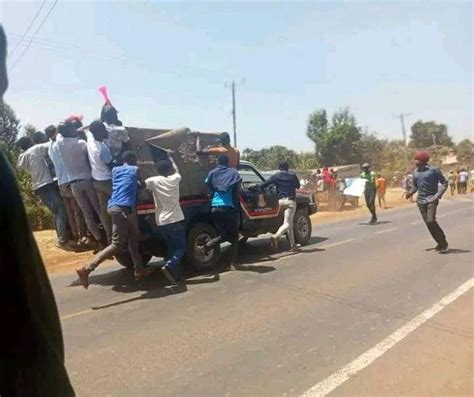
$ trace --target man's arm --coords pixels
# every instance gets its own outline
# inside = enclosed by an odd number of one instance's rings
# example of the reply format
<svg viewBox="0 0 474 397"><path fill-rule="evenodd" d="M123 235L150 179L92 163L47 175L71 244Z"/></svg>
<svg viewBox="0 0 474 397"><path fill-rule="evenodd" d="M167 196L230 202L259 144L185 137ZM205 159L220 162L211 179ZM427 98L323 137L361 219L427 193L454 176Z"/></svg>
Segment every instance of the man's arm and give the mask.
<svg viewBox="0 0 474 397"><path fill-rule="evenodd" d="M413 185L410 190L410 191L407 192L406 197L408 199L409 199L417 192L418 188L417 184L417 180L416 176L414 176L413 181Z"/></svg>
<svg viewBox="0 0 474 397"><path fill-rule="evenodd" d="M272 175L272 176L260 185L260 189L263 190L267 188L268 186L276 184L275 183L275 175Z"/></svg>
<svg viewBox="0 0 474 397"><path fill-rule="evenodd" d="M443 195L446 191L448 188L448 182L439 168L438 169L437 167L436 172L438 178L438 182L441 184L441 188L440 186L437 193L435 196L437 199L441 199Z"/></svg>
<svg viewBox="0 0 474 397"><path fill-rule="evenodd" d="M24 152L19 156L17 163L17 167L23 170L27 171L28 165L27 166L28 160L27 162L27 157Z"/></svg>
<svg viewBox="0 0 474 397"><path fill-rule="evenodd" d="M103 161L111 170L113 167L113 158L110 151L109 147L103 143L102 142L100 149L100 154L99 154L101 161Z"/></svg>

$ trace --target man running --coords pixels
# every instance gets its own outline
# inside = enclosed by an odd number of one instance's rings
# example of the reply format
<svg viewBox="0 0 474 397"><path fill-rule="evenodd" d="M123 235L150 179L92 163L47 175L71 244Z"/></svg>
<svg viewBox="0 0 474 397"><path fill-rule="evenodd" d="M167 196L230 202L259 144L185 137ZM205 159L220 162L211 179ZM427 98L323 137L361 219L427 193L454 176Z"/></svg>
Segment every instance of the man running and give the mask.
<svg viewBox="0 0 474 397"><path fill-rule="evenodd" d="M112 256L129 251L135 270L135 278L138 280L149 275L154 270L150 267L145 267L138 248L139 244L139 239L138 226L136 212L136 204L138 188L138 167L136 166L137 160L136 154L130 151L125 151L122 156L123 165L113 168L112 173L112 194L108 204L108 210L112 220L112 239L111 244L97 254L97 256L87 265L76 270L83 288L87 289L89 285L89 274L93 271L104 261Z"/></svg>
<svg viewBox="0 0 474 397"><path fill-rule="evenodd" d="M289 171L289 167L287 162L281 162L279 165L279 172L273 175L259 187L262 189L272 185L276 187L280 207L284 212L284 221L276 233L271 236L271 243L276 251L278 248L278 238L287 232L290 243L290 249L294 252L299 251L295 241L293 223L296 210L296 189L300 189L300 183L297 176L293 173Z"/></svg>
<svg viewBox="0 0 474 397"><path fill-rule="evenodd" d="M229 158L227 154L221 154L218 158L218 166L209 173L206 182L212 195L211 210L211 214L213 222L219 234L216 238L209 240L201 249L201 254L206 254L216 246L222 242L227 241L231 243L230 266L232 270L236 269L237 263L240 218L239 215L239 205L238 194L242 179L236 169L229 166Z"/></svg>
<svg viewBox="0 0 474 397"><path fill-rule="evenodd" d="M370 164L365 163L361 166L363 171L360 177L366 181L365 185L364 194L367 207L372 215L371 219L368 224L373 224L377 223L377 219L375 203L376 193L376 176L375 172L370 170Z"/></svg>
<svg viewBox="0 0 474 397"><path fill-rule="evenodd" d="M163 273L171 283L176 284L182 280L182 272L180 268L180 263L186 251L186 241L185 228L183 224L184 216L179 202L180 194L179 186L181 178L177 167L171 158L158 161L156 166L157 168L158 176L150 177L145 181L147 189L152 192L155 204L155 213L156 223L165 242L167 247L168 255L166 264L161 269Z"/></svg>
<svg viewBox="0 0 474 397"><path fill-rule="evenodd" d="M418 206L423 219L429 231L437 244L435 250L441 253L446 253L449 249L445 234L436 220L436 213L439 202L448 187L448 183L439 168L431 166L428 163L430 156L427 152L420 151L415 154L415 160L417 164L417 169L414 174L414 184L412 188L406 195L407 199L411 198L418 191L417 202Z"/></svg>

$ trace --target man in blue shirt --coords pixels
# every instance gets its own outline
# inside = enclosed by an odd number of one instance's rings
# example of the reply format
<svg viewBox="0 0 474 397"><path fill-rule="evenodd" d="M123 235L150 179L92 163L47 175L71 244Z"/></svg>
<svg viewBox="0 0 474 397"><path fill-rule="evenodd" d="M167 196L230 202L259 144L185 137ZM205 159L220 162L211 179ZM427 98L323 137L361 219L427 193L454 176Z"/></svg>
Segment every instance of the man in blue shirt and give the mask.
<svg viewBox="0 0 474 397"><path fill-rule="evenodd" d="M449 249L445 234L436 220L436 215L437 207L442 196L446 191L448 187L448 182L439 169L439 168L431 166L428 163L430 157L428 153L423 151L418 151L415 156L415 160L417 164L417 169L414 174L414 181L413 186L406 195L406 198L409 199L418 191L417 202L418 206L423 219L429 230L432 236L437 243L435 250L441 253L446 253Z"/></svg>
<svg viewBox="0 0 474 397"><path fill-rule="evenodd" d="M229 157L225 154L221 154L218 158L218 166L208 174L206 182L212 194L211 211L212 220L219 234L216 238L210 240L203 246L201 254L206 254L217 245L226 240L231 243L230 253L231 261L230 260L231 269L236 269L236 265L238 252L239 230L240 218L238 194L242 180L237 170L233 168L229 167Z"/></svg>
<svg viewBox="0 0 474 397"><path fill-rule="evenodd" d="M289 166L287 162L281 162L279 165L279 172L273 175L259 187L264 190L267 187L272 185L276 187L280 207L284 212L284 221L276 233L271 238L272 245L276 251L278 248L278 238L287 232L292 252L297 252L298 248L295 241L293 223L297 206L296 203L296 189L300 189L300 183L297 175L289 171Z"/></svg>
<svg viewBox="0 0 474 397"><path fill-rule="evenodd" d="M125 151L122 156L123 165L113 168L112 173L112 194L108 204L108 211L112 219L112 239L111 244L97 254L97 256L87 265L76 270L80 281L84 288L88 288L89 282L88 278L90 273L104 261L114 255L120 254L128 249L135 268L135 277L137 280L147 276L152 273L152 268L144 266L138 247L139 243L139 237L136 213L135 209L138 189L138 167L136 166L137 160L136 154L130 151Z"/></svg>

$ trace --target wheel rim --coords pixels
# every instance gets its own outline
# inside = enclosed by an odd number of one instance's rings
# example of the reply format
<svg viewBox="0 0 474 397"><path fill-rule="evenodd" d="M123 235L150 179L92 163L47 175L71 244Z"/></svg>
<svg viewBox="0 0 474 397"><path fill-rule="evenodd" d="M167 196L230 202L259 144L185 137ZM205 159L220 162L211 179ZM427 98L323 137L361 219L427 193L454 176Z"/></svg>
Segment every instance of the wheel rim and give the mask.
<svg viewBox="0 0 474 397"><path fill-rule="evenodd" d="M305 238L309 232L309 226L306 217L302 216L300 216L297 221L296 226L296 230L298 234L301 238Z"/></svg>
<svg viewBox="0 0 474 397"><path fill-rule="evenodd" d="M196 259L200 262L204 263L210 261L214 255L214 249L211 250L206 254L201 253L199 248L203 246L209 241L211 240L211 236L209 233L203 232L196 237L194 247L194 255Z"/></svg>

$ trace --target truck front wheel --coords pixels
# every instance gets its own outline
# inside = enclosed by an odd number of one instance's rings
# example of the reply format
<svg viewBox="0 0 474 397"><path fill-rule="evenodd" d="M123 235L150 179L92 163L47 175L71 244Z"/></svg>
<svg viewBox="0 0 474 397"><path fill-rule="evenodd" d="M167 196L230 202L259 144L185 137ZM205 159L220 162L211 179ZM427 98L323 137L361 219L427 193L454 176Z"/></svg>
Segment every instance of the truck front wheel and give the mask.
<svg viewBox="0 0 474 397"><path fill-rule="evenodd" d="M201 271L210 269L216 264L220 254L220 246L218 245L206 254L202 253L200 249L203 246L210 240L217 237L217 231L211 224L205 223L197 223L191 227L187 235L187 246L185 258L186 263L195 271Z"/></svg>
<svg viewBox="0 0 474 397"><path fill-rule="evenodd" d="M294 221L294 233L295 239L297 244L306 245L308 244L311 238L312 230L312 226L310 217L306 208L298 208L295 214Z"/></svg>

